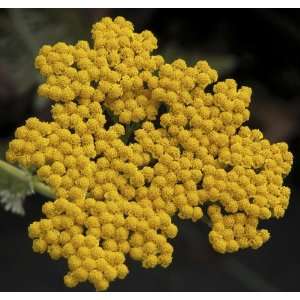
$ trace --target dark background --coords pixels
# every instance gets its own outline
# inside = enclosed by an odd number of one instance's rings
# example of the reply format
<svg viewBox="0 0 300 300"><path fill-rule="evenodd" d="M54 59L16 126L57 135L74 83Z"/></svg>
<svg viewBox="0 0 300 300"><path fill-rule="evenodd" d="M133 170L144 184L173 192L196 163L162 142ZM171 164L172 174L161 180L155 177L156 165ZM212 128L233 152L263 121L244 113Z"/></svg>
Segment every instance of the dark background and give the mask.
<svg viewBox="0 0 300 300"><path fill-rule="evenodd" d="M271 231L272 239L259 250L244 250L234 254L219 255L212 250L207 240L208 228L204 223L179 222L179 236L172 242L175 248L173 264L167 269L157 268L153 270L142 269L138 264L129 261L130 273L125 280L117 280L110 286L110 291L299 291L300 253L299 233L300 221L299 189L297 183L300 169L298 157L300 130L300 71L299 64L300 42L300 19L298 10L246 9L113 9L71 9L17 10L0 10L0 145L3 153L16 127L22 125L29 116L37 116L43 119L49 119L50 103L36 96L36 89L41 79L33 66L33 60L41 45L63 41L73 43L80 39L90 39L90 26L103 16L125 16L134 23L136 31L147 29L153 31L159 42L159 51L169 62L178 57L186 59L189 64L204 58L219 71L220 79L235 78L240 85L247 85L253 88L249 126L261 129L272 142L287 141L294 156L294 167L285 182L292 190L290 205L284 219L268 221L266 225ZM32 221L40 219L43 197L36 195L27 198L25 203L26 215L22 217L0 208L0 291L68 291L62 279L67 269L65 261L53 261L46 255L39 255L32 252L31 241L27 236L27 227ZM92 285L82 284L73 291L93 291Z"/></svg>

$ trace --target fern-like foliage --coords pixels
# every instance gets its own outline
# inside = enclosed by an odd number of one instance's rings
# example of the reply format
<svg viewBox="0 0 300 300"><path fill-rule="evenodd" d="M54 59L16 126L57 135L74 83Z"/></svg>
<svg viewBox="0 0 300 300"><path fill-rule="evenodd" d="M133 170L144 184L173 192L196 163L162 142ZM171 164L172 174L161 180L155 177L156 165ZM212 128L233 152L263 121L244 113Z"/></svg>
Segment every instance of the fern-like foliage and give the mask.
<svg viewBox="0 0 300 300"><path fill-rule="evenodd" d="M10 211L16 214L23 215L25 214L24 205L25 198L29 195L33 194L33 189L31 184L22 181L15 178L4 172L0 172L0 203L6 211Z"/></svg>

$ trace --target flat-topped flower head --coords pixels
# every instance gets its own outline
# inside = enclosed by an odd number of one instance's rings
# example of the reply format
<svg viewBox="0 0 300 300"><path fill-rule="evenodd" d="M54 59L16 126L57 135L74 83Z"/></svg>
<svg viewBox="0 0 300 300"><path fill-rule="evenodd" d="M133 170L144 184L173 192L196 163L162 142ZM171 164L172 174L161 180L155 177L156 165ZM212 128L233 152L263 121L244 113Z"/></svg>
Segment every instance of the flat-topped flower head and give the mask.
<svg viewBox="0 0 300 300"><path fill-rule="evenodd" d="M218 74L206 61L199 61L193 66L188 66L182 58L166 64L162 56L152 54L158 47L157 40L149 30L135 33L133 24L122 17L112 19L107 17L92 26L93 44L81 40L74 45L59 42L52 46L46 45L41 48L35 60L35 66L46 80L38 87L38 94L53 101L51 122L44 122L30 117L24 125L18 128L7 152L7 160L25 167L35 167L37 177L51 187L57 199L45 203L41 209L46 218L33 222L28 229L29 238L33 239L33 252L48 253L53 260L66 259L69 270L64 277L65 286L72 287L88 280L99 291L106 290L112 281L125 278L129 272L126 262L128 256L140 262L144 268L167 267L172 263L173 249L170 240L177 236L178 228L173 222L173 216L198 222L206 214L211 224L209 240L214 250L220 253L230 253L247 248L257 249L270 239L269 230L259 228L261 220L283 217L289 204L290 190L283 185L283 179L290 172L293 160L286 143L271 144L259 129L252 129L243 125L250 117L249 106L251 98L251 88L240 86L232 79L217 82ZM213 85L212 92L205 92L208 85Z"/></svg>

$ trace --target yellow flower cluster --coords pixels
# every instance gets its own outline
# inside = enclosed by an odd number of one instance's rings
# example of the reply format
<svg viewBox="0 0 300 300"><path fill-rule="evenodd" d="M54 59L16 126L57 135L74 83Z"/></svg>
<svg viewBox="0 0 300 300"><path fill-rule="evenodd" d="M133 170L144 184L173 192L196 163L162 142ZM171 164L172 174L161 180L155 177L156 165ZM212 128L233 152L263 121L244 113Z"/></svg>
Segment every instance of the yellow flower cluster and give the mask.
<svg viewBox="0 0 300 300"><path fill-rule="evenodd" d="M98 290L106 290L111 282L117 278L124 279L129 271L125 263L126 254L138 261L146 268L158 266L167 267L172 261L173 248L168 241L177 235L177 228L171 218L177 214L181 218L197 221L205 214L209 216L212 228L209 234L209 240L215 250L221 253L231 252L250 247L256 249L269 239L270 233L266 230L257 228L260 220L283 216L288 205L290 193L289 188L283 186L283 179L290 171L293 157L285 143L270 144L258 129L252 130L242 124L249 119L251 89L246 87L237 88L235 81L230 79L217 83L217 73L204 61L198 61L194 67L188 67L184 61L179 59L170 64L165 63L163 57L150 55L157 46L157 40L150 31L135 34L132 24L121 17L113 19L104 18L93 26L92 35L94 42L92 49L86 41L80 41L74 46L59 42L53 46L42 46L34 64L47 81L38 88L39 95L47 97L55 102L52 108L53 122L48 123L30 117L24 126L18 128L7 152L7 159L24 167L34 166L38 177L53 189L57 199L44 203L42 210L46 218L29 225L29 235L33 240L33 251L40 253L47 252L52 259L66 258L69 270L63 280L68 287L75 287L79 282L89 281ZM206 87L214 82L213 93L205 92ZM132 128L138 124L139 128L132 133Z"/></svg>
<svg viewBox="0 0 300 300"><path fill-rule="evenodd" d="M52 100L67 103L75 99L79 99L84 103L89 100L107 105L118 116L121 123L127 124L132 121L137 122L146 118L151 120L155 119L159 103L150 101L150 90L158 86L158 77L153 74L164 64L163 56L152 56L151 52L157 48L157 40L150 31L144 31L139 34L133 32L133 24L118 16L113 22L110 18L105 18L100 22L93 25L92 36L94 40L94 48L90 49L88 42L80 40L75 46L58 43L52 47L44 45L35 61L35 65L48 80L39 87L39 95L48 97ZM70 119L66 115L60 117L63 127L68 127Z"/></svg>

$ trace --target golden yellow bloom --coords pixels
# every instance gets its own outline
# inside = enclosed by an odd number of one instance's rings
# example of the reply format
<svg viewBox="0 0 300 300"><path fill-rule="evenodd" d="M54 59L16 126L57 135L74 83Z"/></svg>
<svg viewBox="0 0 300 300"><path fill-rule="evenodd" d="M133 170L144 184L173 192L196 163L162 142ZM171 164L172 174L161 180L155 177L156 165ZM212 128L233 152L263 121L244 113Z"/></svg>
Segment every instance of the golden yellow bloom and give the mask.
<svg viewBox="0 0 300 300"><path fill-rule="evenodd" d="M44 204L42 210L46 218L31 224L28 229L29 236L33 241L33 251L40 253L47 252L52 259L66 258L70 270L64 277L65 286L74 287L80 282L89 281L98 291L106 290L115 278L124 279L129 272L125 259L127 255L140 262L143 267L152 268L158 265L166 268L172 261L173 248L168 240L176 237L178 230L171 218L176 214L182 219L191 219L194 223L207 214L211 223L209 241L218 253L233 252L250 247L256 250L271 237L266 229L259 229L260 220L283 217L289 201L290 189L283 186L283 179L290 172L293 159L286 143L271 144L260 131L242 125L251 116L248 109L251 98L251 88L239 87L233 79L217 82L218 73L204 61L198 61L193 67L187 66L184 60L178 59L170 64L165 63L162 56L151 54L157 47L157 40L150 31L135 33L132 23L121 17L105 18L92 26L93 46L82 40L74 46L60 42L52 46L43 46L35 60L35 66L46 79L38 88L38 94L55 102L51 110L53 121L49 123L40 121L36 118L29 118L24 126L19 127L6 155L7 159L26 167L35 166L38 178L53 188L57 199ZM212 83L214 92L206 93L205 88Z"/></svg>

